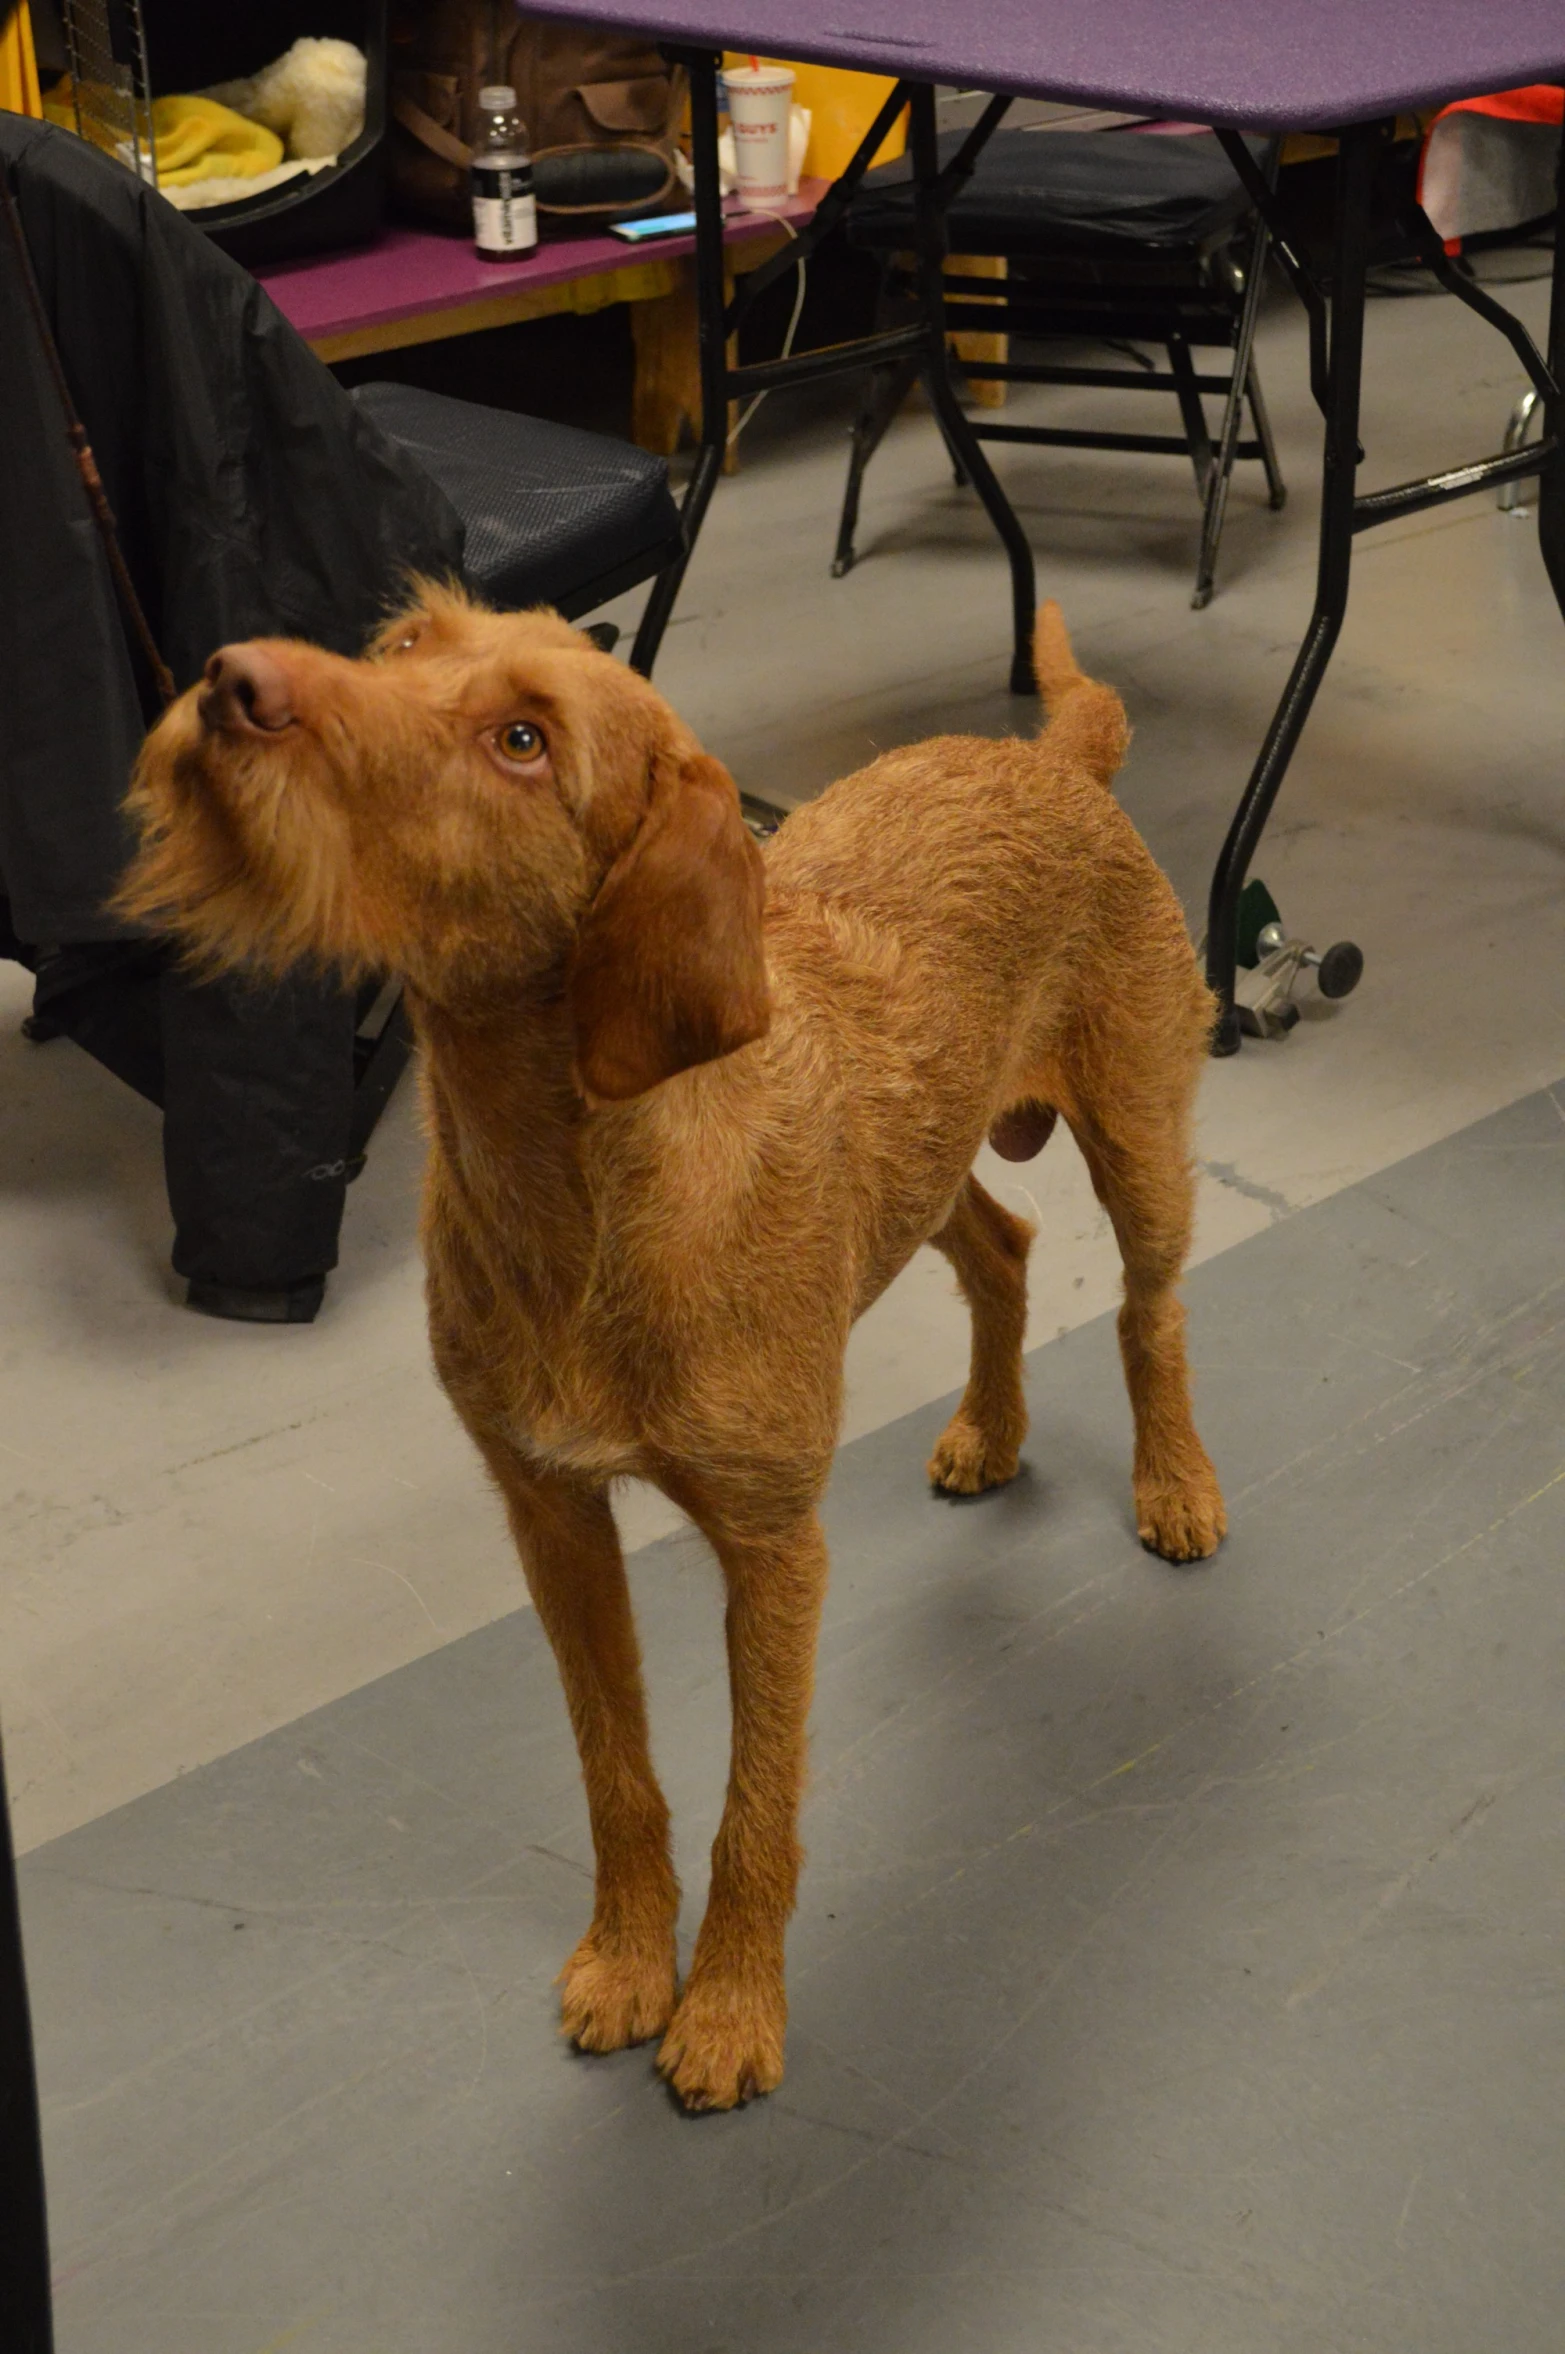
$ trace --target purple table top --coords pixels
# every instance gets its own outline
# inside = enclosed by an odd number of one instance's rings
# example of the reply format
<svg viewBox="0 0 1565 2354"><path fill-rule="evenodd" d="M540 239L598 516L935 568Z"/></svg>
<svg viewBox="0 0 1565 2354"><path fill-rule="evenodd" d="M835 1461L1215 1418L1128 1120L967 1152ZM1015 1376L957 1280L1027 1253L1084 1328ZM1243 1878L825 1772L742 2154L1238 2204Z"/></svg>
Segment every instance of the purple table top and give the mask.
<svg viewBox="0 0 1565 2354"><path fill-rule="evenodd" d="M1089 105L1252 127L1327 128L1396 111L1529 83L1565 80L1565 0L964 0L642 0L528 0L529 10L642 30L697 46L746 50Z"/></svg>
<svg viewBox="0 0 1565 2354"><path fill-rule="evenodd" d="M606 234L547 241L525 259L510 264L479 261L470 243L462 237L391 227L371 247L262 268L255 273L283 314L306 340L320 340L466 306L500 296L545 289L575 279L685 255L694 251L694 234L678 234L634 244ZM777 214L799 225L810 218L826 182L810 178ZM733 211L725 229L729 242L767 232L776 216Z"/></svg>

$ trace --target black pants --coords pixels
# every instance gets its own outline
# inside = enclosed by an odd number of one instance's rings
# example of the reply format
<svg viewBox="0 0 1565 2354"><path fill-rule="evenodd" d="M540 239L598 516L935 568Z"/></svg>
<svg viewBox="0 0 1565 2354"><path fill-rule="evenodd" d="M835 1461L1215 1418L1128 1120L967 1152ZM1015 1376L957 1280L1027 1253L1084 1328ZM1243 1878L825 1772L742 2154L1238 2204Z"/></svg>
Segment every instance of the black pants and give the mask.
<svg viewBox="0 0 1565 2354"><path fill-rule="evenodd" d="M302 974L263 989L230 979L197 985L177 970L165 970L158 985L164 1086L164 1158L169 1200L175 1223L174 1269L190 1280L247 1289L292 1289L324 1276L337 1262L352 1120L354 1005L340 988Z"/></svg>
<svg viewBox="0 0 1565 2354"><path fill-rule="evenodd" d="M194 1283L251 1291L291 1291L317 1282L335 1265L348 1168L353 1101L355 1002L340 986L301 969L278 984L238 979L196 983L155 943L96 943L39 953L7 938L0 904L0 947L34 968L37 978L33 1034L69 1036L164 1112L164 1168L175 1229L173 1268Z"/></svg>

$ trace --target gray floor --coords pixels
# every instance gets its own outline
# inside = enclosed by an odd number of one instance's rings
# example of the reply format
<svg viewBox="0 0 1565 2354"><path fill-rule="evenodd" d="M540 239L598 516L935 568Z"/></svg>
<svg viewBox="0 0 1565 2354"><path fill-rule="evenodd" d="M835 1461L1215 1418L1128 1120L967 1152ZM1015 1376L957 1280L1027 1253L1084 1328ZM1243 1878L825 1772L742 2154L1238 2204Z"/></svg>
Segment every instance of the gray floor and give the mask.
<svg viewBox="0 0 1565 2354"><path fill-rule="evenodd" d="M1560 2342L1565 1884L1560 1564L1565 1554L1565 1275L1559 1259L1565 1088L1536 1094L1212 1258L1189 1282L1202 1423L1230 1493L1234 1534L1213 1566L1177 1573L1138 1552L1128 1517L1127 1424L1109 1321L1075 1328L1029 1358L1034 1429L1023 1479L973 1506L931 1499L919 1467L943 1409L928 1406L843 1450L829 1502L835 1568L820 1678L804 1896L791 1944L793 2023L785 2087L750 2112L691 2123L673 2112L642 2053L584 2062L555 2042L550 1980L587 1910L585 1822L564 1715L537 1622L511 1615L35 1851L23 1867L52 2178L62 2354L971 2354L1553 2354ZM678 1813L693 1920L721 1777L724 1715L715 1581L694 1539L676 1534L636 1557L661 1764Z"/></svg>

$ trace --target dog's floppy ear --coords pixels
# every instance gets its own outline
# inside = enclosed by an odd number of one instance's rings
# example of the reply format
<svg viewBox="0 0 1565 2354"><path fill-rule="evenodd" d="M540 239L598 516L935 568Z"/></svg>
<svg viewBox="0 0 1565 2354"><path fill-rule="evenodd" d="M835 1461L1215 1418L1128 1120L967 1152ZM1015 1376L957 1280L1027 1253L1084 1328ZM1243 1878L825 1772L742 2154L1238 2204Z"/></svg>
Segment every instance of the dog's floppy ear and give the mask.
<svg viewBox="0 0 1565 2354"><path fill-rule="evenodd" d="M611 866L581 926L570 982L578 1077L589 1100L626 1100L694 1065L720 1057L764 1035L771 1017L761 938L765 875L758 847L743 823L736 786L720 763L701 752L658 758L650 806L635 837Z"/></svg>

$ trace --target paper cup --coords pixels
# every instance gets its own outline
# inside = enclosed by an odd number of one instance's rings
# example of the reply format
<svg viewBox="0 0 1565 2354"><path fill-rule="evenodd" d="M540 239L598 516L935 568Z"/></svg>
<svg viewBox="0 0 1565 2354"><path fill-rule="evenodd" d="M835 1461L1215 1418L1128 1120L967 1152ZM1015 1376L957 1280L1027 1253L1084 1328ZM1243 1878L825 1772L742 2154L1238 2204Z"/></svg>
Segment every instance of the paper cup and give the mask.
<svg viewBox="0 0 1565 2354"><path fill-rule="evenodd" d="M789 130L795 75L789 66L731 67L723 73L735 151L737 193L743 203L754 206L776 205L786 200L788 194Z"/></svg>

